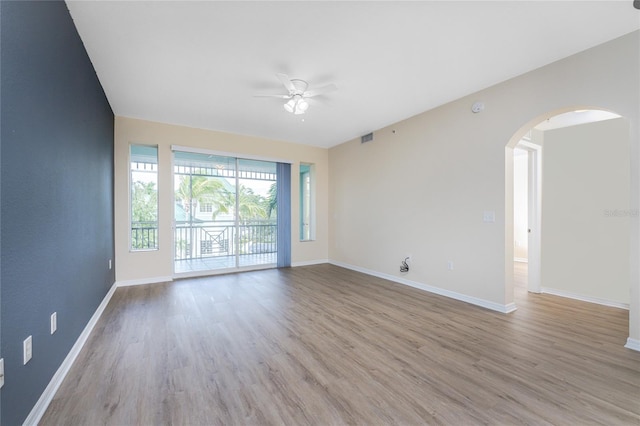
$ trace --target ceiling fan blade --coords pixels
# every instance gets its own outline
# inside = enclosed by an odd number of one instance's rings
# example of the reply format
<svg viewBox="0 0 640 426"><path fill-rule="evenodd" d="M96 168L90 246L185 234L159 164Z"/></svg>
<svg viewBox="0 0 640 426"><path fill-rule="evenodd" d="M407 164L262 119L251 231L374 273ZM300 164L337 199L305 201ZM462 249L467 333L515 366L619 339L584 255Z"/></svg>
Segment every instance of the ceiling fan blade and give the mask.
<svg viewBox="0 0 640 426"><path fill-rule="evenodd" d="M291 95L270 94L256 94L252 96L255 97L268 97L284 99L290 99Z"/></svg>
<svg viewBox="0 0 640 426"><path fill-rule="evenodd" d="M339 88L334 84L330 84L325 86L324 86L317 88L318 89L308 91L304 93L304 97L312 97L331 92L335 91Z"/></svg>
<svg viewBox="0 0 640 426"><path fill-rule="evenodd" d="M288 76L284 74L278 73L276 75L279 80L280 80L287 90L291 93L295 92L295 87Z"/></svg>

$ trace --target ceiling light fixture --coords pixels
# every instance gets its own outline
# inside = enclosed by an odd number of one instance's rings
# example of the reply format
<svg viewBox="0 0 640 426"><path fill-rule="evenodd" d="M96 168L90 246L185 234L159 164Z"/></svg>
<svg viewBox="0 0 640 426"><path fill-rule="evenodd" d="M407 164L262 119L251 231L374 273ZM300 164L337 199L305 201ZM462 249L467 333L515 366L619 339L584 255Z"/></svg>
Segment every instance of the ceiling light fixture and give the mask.
<svg viewBox="0 0 640 426"><path fill-rule="evenodd" d="M262 95L253 95L257 97L273 97L288 100L283 106L286 111L298 115L304 114L310 106L306 99L338 90L334 83L311 90L307 90L309 85L306 81L298 79L290 79L286 74L275 74L288 91L288 94Z"/></svg>
<svg viewBox="0 0 640 426"><path fill-rule="evenodd" d="M304 114L308 108L310 106L303 97L303 95L295 94L288 102L284 104L284 109L288 112L292 113L296 115Z"/></svg>

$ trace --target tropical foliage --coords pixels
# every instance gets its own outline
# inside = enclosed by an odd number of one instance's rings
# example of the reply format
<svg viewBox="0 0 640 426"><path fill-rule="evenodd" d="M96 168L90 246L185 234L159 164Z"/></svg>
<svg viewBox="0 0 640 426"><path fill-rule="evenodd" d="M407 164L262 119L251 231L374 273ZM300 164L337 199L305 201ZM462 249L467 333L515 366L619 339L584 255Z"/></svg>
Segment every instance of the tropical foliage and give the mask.
<svg viewBox="0 0 640 426"><path fill-rule="evenodd" d="M205 177L206 176L180 176L179 184L175 192L176 201L181 203L184 210L188 215L192 215L195 209L198 204L211 203L214 207L214 217L216 212L226 212L226 201L223 195L225 191L223 183L219 180Z"/></svg>
<svg viewBox="0 0 640 426"><path fill-rule="evenodd" d="M148 249L157 247L157 220L158 192L154 182L150 182L134 181L132 185L131 199L132 213L131 219L132 223L131 245L133 249Z"/></svg>
<svg viewBox="0 0 640 426"><path fill-rule="evenodd" d="M222 214L235 215L236 211L236 198L235 193L226 188L221 180L202 176L181 176L175 193L176 201L180 203L187 214L193 216L196 206L200 204L209 204L213 206L211 219L216 220L217 216ZM253 189L242 184L239 185L238 202L238 218L241 223L258 219L269 219L277 212L276 184L273 183L267 197L255 193Z"/></svg>
<svg viewBox="0 0 640 426"><path fill-rule="evenodd" d="M132 187L132 194L131 198L132 212L132 222L153 222L157 220L157 209L158 203L157 190L155 186L155 182L148 182L134 181Z"/></svg>

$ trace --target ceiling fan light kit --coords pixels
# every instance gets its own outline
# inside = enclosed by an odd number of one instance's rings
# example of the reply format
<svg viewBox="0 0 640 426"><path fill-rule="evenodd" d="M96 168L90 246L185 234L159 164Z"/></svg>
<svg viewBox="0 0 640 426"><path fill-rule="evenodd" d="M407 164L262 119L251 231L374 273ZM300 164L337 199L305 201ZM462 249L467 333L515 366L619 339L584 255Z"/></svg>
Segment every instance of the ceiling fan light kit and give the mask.
<svg viewBox="0 0 640 426"><path fill-rule="evenodd" d="M289 92L287 95L254 95L260 97L274 97L287 100L283 107L286 111L298 115L303 114L309 109L309 104L306 99L333 91L337 90L337 87L333 84L321 87L315 90L308 91L309 84L306 81L298 79L290 79L286 74L275 74Z"/></svg>
<svg viewBox="0 0 640 426"><path fill-rule="evenodd" d="M305 113L309 106L309 105L304 99L301 95L294 95L288 102L284 104L284 109L288 112L292 113L296 115L303 114Z"/></svg>

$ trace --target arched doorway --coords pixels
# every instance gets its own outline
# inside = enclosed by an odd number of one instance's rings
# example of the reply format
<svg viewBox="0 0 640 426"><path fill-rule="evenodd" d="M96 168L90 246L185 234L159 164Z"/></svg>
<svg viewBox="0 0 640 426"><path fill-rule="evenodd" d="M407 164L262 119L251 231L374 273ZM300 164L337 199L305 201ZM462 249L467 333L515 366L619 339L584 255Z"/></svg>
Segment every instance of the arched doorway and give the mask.
<svg viewBox="0 0 640 426"><path fill-rule="evenodd" d="M514 161L514 148L523 147L529 155L528 189L535 192L528 194L529 263L528 268L528 292L542 292L612 306L629 309L630 270L629 261L630 177L629 124L624 118L605 110L580 107L572 107L553 111L533 119L515 133L507 145L505 154L506 188L505 270L507 295L514 295L514 257L522 259L522 249L514 244L518 235L522 235L516 228L521 221L514 214L514 201L523 197L515 197L514 169L519 161Z"/></svg>

